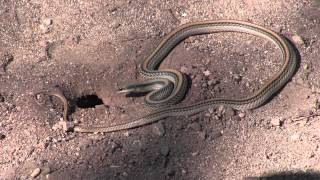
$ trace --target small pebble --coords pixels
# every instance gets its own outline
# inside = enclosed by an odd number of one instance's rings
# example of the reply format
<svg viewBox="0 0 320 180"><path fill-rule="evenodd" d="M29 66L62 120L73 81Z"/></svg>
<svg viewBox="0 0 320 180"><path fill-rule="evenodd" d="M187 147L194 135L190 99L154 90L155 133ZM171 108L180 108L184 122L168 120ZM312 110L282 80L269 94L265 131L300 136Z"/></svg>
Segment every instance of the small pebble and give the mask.
<svg viewBox="0 0 320 180"><path fill-rule="evenodd" d="M0 133L0 140L4 139L6 136L4 134Z"/></svg>
<svg viewBox="0 0 320 180"><path fill-rule="evenodd" d="M207 70L202 73L206 76L210 76L211 74L212 73L208 70Z"/></svg>
<svg viewBox="0 0 320 180"><path fill-rule="evenodd" d="M201 126L198 122L194 122L190 124L189 123L189 128L191 128L193 130L197 131L201 131Z"/></svg>
<svg viewBox="0 0 320 180"><path fill-rule="evenodd" d="M38 176L41 172L41 169L39 168L35 168L37 169L34 169L32 173L29 175L33 178L34 178Z"/></svg>
<svg viewBox="0 0 320 180"><path fill-rule="evenodd" d="M60 126L61 128L62 126L62 129L66 132L73 130L74 126L74 123L71 121L61 121L59 122Z"/></svg>
<svg viewBox="0 0 320 180"><path fill-rule="evenodd" d="M231 117L235 115L235 113L234 109L229 107L225 107L224 111L224 115L227 117Z"/></svg>
<svg viewBox="0 0 320 180"><path fill-rule="evenodd" d="M40 27L41 33L45 34L49 32L49 27L45 26L44 24L40 24L39 29Z"/></svg>
<svg viewBox="0 0 320 180"><path fill-rule="evenodd" d="M51 20L53 19L48 18L44 18L46 19L43 19L42 23L47 26L51 25L53 21Z"/></svg>
<svg viewBox="0 0 320 180"><path fill-rule="evenodd" d="M170 148L166 145L161 145L160 150L160 154L164 156L168 156L170 151Z"/></svg>
<svg viewBox="0 0 320 180"><path fill-rule="evenodd" d="M5 101L4 97L0 94L0 103Z"/></svg>
<svg viewBox="0 0 320 180"><path fill-rule="evenodd" d="M300 36L299 35L296 35L292 36L292 41L297 44L302 45L306 44L305 43L304 39Z"/></svg>
<svg viewBox="0 0 320 180"><path fill-rule="evenodd" d="M48 166L46 166L42 168L42 173L43 175L47 175L51 173L52 171L50 167Z"/></svg>
<svg viewBox="0 0 320 180"><path fill-rule="evenodd" d="M111 153L114 153L116 150L121 148L121 145L117 143L113 142L111 142Z"/></svg>
<svg viewBox="0 0 320 180"><path fill-rule="evenodd" d="M181 72L186 74L190 74L190 71L186 66L182 66L180 69Z"/></svg>
<svg viewBox="0 0 320 180"><path fill-rule="evenodd" d="M241 118L243 118L247 115L243 112L241 112L237 115Z"/></svg>
<svg viewBox="0 0 320 180"><path fill-rule="evenodd" d="M239 83L242 79L243 78L239 75L237 74L233 74L235 75L233 76L236 82Z"/></svg>
<svg viewBox="0 0 320 180"><path fill-rule="evenodd" d="M199 152L195 152L191 153L192 156L196 156L199 155Z"/></svg>
<svg viewBox="0 0 320 180"><path fill-rule="evenodd" d="M300 135L299 134L295 134L291 136L291 140L293 141L297 141L300 140Z"/></svg>
<svg viewBox="0 0 320 180"><path fill-rule="evenodd" d="M171 177L175 176L175 172L176 173L174 169L171 169L167 171L167 175L170 177Z"/></svg>
<svg viewBox="0 0 320 180"><path fill-rule="evenodd" d="M124 136L129 137L130 135L129 131L125 131L127 132L124 132Z"/></svg>
<svg viewBox="0 0 320 180"><path fill-rule="evenodd" d="M281 124L281 118L278 117L276 118L271 119L270 124L273 126L280 126Z"/></svg>
<svg viewBox="0 0 320 180"><path fill-rule="evenodd" d="M165 130L164 126L162 122L161 122L154 124L152 130L154 134L160 136L164 136L165 132Z"/></svg>
<svg viewBox="0 0 320 180"><path fill-rule="evenodd" d="M206 140L207 136L206 132L200 132L199 135L201 139L202 140Z"/></svg>

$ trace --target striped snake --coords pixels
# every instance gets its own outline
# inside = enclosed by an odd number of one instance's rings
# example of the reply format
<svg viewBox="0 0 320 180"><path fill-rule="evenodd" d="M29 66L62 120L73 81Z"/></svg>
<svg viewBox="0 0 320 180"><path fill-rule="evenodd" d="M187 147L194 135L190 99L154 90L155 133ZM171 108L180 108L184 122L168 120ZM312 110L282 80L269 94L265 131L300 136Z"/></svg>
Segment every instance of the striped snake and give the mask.
<svg viewBox="0 0 320 180"><path fill-rule="evenodd" d="M111 132L134 128L149 124L171 116L185 116L197 113L205 110L211 107L224 106L228 106L234 109L240 110L253 109L263 105L272 96L286 84L293 75L297 65L297 59L293 48L289 42L282 36L266 28L247 22L232 20L223 20L219 21L205 21L186 24L179 27L165 37L153 52L140 66L140 75L151 79L141 83L133 83L119 89L119 92L148 92L145 98L145 103L149 106L158 108L155 111L131 122L107 127L88 127L76 125L73 131L80 132ZM209 99L190 105L179 107L173 105L181 101L185 95L187 87L187 83L185 75L178 71L170 69L164 69L158 70L159 65L172 50L176 46L185 39L191 36L205 34L216 33L219 32L237 32L251 34L268 40L275 44L282 54L282 64L279 71L274 75L264 84L262 88L250 96L240 99ZM53 91L48 93L59 97L64 102L65 108L64 117L66 121L68 104L66 100L61 94Z"/></svg>

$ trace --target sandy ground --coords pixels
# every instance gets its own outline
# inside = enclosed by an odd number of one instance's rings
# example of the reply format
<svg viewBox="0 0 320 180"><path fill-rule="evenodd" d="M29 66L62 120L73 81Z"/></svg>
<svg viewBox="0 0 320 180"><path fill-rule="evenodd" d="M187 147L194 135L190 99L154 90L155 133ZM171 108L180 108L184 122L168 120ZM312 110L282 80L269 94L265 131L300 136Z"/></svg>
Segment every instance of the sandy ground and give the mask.
<svg viewBox="0 0 320 180"><path fill-rule="evenodd" d="M76 0L72 1L52 0L21 0L17 1L4 0L0 2L0 179L30 179L32 175L37 179L227 179L243 179L249 177L266 177L263 179L320 179L320 116L319 104L320 82L319 40L320 28L320 0L314 0L259 0L201 0L179 1L116 0L103 1ZM115 92L119 85L140 80L137 70L138 65L150 54L165 35L180 25L191 21L233 19L248 21L264 26L282 34L294 43L299 52L299 67L291 82L265 105L255 110L242 112L226 108L212 109L190 117L172 117L154 124L131 130L105 134L83 134L63 131L54 128L62 116L62 106L58 99L45 96L35 100L33 93L56 86L63 90L73 108L70 118L82 124L95 124L110 125L131 121L149 111L143 104L143 97L126 97ZM189 38L180 44L167 58L160 68L170 67L185 72L192 82L190 90L182 104L217 97L243 97L259 89L268 78L280 68L279 53L272 44L260 38L237 33L220 33Z"/></svg>

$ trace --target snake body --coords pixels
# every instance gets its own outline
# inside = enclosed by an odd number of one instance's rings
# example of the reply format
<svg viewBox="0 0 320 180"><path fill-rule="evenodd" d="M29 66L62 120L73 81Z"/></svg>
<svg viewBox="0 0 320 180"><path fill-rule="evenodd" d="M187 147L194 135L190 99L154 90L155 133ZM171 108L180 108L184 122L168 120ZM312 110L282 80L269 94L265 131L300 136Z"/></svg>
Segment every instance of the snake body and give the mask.
<svg viewBox="0 0 320 180"><path fill-rule="evenodd" d="M294 50L287 40L280 35L266 28L247 22L231 20L223 20L219 21L208 21L191 23L181 26L166 36L152 53L140 66L140 72L143 76L152 79L142 83L134 83L120 89L120 92L131 92L152 91L146 96L145 101L148 106L158 107L158 110L131 122L107 127L95 127L75 126L74 131L79 132L111 132L134 128L155 122L162 119L172 116L191 115L208 109L209 107L226 106L239 110L253 109L262 105L272 96L286 84L293 75L297 64L297 62ZM218 32L237 32L250 34L267 39L275 44L282 54L282 64L280 70L265 83L262 88L252 95L242 99L209 99L190 105L180 107L172 106L182 100L185 95L187 87L187 83L185 75L178 71L170 69L166 69L156 70L161 63L172 50L176 46L182 41L191 36Z"/></svg>

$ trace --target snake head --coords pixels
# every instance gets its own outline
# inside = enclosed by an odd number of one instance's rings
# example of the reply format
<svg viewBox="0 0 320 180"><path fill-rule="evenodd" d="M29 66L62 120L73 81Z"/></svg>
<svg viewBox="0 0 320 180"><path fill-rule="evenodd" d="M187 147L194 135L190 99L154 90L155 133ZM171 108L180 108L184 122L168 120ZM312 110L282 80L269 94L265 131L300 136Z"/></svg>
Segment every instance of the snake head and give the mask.
<svg viewBox="0 0 320 180"><path fill-rule="evenodd" d="M123 88L118 88L117 93L127 93L134 92L134 89L130 89L125 87Z"/></svg>

